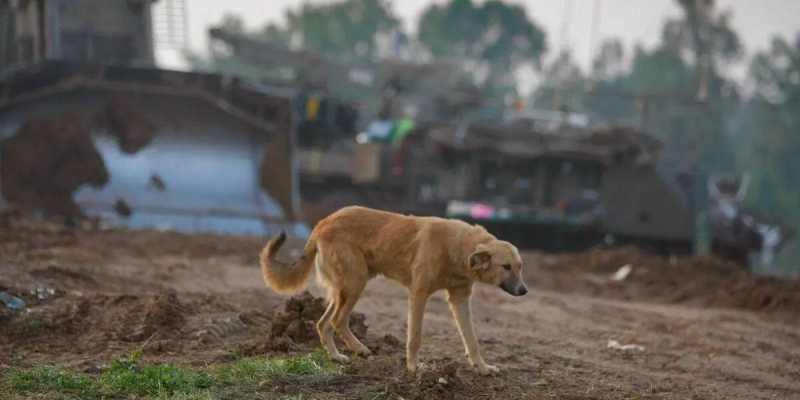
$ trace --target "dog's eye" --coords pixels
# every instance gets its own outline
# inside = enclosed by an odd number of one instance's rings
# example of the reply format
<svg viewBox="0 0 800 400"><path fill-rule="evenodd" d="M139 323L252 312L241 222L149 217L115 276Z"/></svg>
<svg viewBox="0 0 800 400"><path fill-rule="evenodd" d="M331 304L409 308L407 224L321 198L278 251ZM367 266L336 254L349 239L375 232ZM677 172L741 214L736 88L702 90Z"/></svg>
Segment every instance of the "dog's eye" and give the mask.
<svg viewBox="0 0 800 400"><path fill-rule="evenodd" d="M510 271L511 269L511 265L509 264L505 264L502 266L505 270Z"/></svg>

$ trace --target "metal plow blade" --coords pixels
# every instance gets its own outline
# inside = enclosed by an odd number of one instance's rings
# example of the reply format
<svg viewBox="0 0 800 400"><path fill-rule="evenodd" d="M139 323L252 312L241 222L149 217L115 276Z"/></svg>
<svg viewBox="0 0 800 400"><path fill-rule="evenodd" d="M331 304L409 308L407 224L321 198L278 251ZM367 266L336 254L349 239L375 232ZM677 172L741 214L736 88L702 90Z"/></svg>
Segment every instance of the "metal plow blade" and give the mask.
<svg viewBox="0 0 800 400"><path fill-rule="evenodd" d="M102 84L68 88L5 107L0 114L0 169L3 196L7 202L56 214L97 216L114 225L182 231L269 235L279 230L286 230L302 236L306 230L304 225L294 222L292 170L287 146L288 124L263 124L223 102L220 98L169 90L160 92L151 87L106 85Z"/></svg>

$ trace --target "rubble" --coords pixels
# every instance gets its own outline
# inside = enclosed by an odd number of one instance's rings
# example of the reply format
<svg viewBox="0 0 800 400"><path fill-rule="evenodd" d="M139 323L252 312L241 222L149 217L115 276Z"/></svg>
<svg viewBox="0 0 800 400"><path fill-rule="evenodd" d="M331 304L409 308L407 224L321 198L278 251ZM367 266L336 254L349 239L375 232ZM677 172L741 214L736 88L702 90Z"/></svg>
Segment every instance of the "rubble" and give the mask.
<svg viewBox="0 0 800 400"><path fill-rule="evenodd" d="M628 344L622 345L619 341L615 340L609 340L606 347L610 349L618 350L623 351L637 351L642 352L646 350L643 346L635 344Z"/></svg>
<svg viewBox="0 0 800 400"><path fill-rule="evenodd" d="M27 304L23 300L17 297L13 296L3 290L0 294L0 301L4 304L6 308L16 311L23 310Z"/></svg>

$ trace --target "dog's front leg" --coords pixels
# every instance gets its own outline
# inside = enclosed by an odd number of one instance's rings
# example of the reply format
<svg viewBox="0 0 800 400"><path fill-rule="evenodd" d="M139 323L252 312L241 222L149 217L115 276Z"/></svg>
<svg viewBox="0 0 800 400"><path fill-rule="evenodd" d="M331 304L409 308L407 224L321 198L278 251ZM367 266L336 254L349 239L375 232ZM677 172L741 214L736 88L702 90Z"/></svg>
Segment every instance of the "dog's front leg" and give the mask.
<svg viewBox="0 0 800 400"><path fill-rule="evenodd" d="M499 368L495 366L487 364L483 359L480 353L479 346L473 327L471 313L470 299L471 291L471 287L464 287L462 288L454 288L448 289L448 302L466 350L470 363L477 368L479 373L484 375L499 372Z"/></svg>
<svg viewBox="0 0 800 400"><path fill-rule="evenodd" d="M429 293L425 290L418 289L409 291L408 327L407 336L407 354L406 359L408 372L412 375L416 373L417 365L417 357L421 342L421 334L423 317L426 304Z"/></svg>

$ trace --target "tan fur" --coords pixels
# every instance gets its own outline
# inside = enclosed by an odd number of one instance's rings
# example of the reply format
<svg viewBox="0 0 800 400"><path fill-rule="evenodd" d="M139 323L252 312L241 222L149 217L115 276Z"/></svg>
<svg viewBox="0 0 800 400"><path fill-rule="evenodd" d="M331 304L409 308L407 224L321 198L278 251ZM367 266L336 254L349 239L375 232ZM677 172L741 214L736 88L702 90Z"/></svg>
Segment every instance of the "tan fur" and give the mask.
<svg viewBox="0 0 800 400"><path fill-rule="evenodd" d="M521 295L527 292L522 276L522 261L516 248L508 242L498 240L481 227L450 219L406 216L362 207L346 207L321 220L310 235L302 257L290 266L275 260L275 254L285 239L283 234L267 244L261 254L261 266L265 284L282 293L290 293L303 288L313 265L317 266L319 280L328 290L330 303L317 325L322 344L335 361L348 361L347 357L338 352L333 340L333 331L337 331L349 350L365 355L371 352L349 331L349 316L368 280L379 273L409 288L408 338L407 343L407 368L413 374L417 366L417 354L421 341L422 318L427 300L432 293L442 289L447 291L448 301L470 362L482 373L496 372L497 368L486 363L481 356L473 328L469 301L473 282L479 282L499 286L511 294Z"/></svg>
<svg viewBox="0 0 800 400"><path fill-rule="evenodd" d="M304 288L310 275L317 249L312 240L307 243L303 254L300 259L289 265L275 260L275 255L286 239L285 233L281 233L278 237L269 241L260 254L260 262L263 279L266 285L270 287L277 292L285 294L290 294L298 292Z"/></svg>

